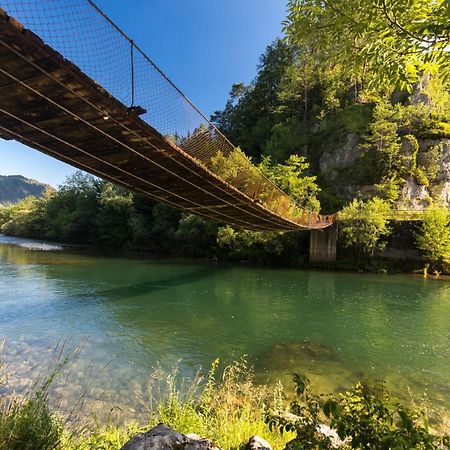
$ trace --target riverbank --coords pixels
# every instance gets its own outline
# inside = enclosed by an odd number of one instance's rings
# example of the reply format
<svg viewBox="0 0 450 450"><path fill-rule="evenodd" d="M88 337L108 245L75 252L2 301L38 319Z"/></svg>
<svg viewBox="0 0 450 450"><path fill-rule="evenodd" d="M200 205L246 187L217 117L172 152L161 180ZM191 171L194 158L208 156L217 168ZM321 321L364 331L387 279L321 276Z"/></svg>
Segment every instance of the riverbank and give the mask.
<svg viewBox="0 0 450 450"><path fill-rule="evenodd" d="M0 450L55 450L118 450L138 433L163 423L183 434L194 433L210 440L222 450L237 450L256 434L268 441L275 450L287 448L287 444L306 450L318 448L327 449L335 448L348 449L370 444L375 448L382 448L381 443L401 444L401 448L443 449L450 442L442 423L432 420L430 429L429 418L421 406L411 401L408 405L399 405L379 382L375 384L357 384L347 391L335 395L317 396L310 390L308 379L295 374L295 394L285 391L280 383L274 386L255 384L252 370L243 359L219 370L217 359L207 374L199 374L192 380L182 380L175 370L170 374L160 374L154 381L150 398L143 399L148 414L144 421L129 421L118 425L113 422L99 423L94 416L86 416L82 426L75 426L70 417L63 417L53 405L49 389L55 377L64 375L67 357L63 355L51 372L43 376L24 397L2 397L0 401ZM75 405L71 415L86 414L80 405ZM328 426L337 428L331 441ZM120 415L121 411L115 411L111 404L111 413Z"/></svg>
<svg viewBox="0 0 450 450"><path fill-rule="evenodd" d="M236 229L190 214L177 211L169 207L135 195L107 183L78 172L55 192L50 192L42 198L28 197L14 205L0 205L0 232L13 236L62 242L71 245L89 246L102 252L127 254L157 255L253 264L275 267L313 268L322 266L310 264L310 231L293 232L255 231ZM427 263L431 263L430 272L438 271L442 273L447 266L440 261L447 258L448 234L442 221L445 217L430 216L432 226L439 219L441 228L429 229L415 222L390 222L378 211L359 212L367 219L340 222L336 263L325 265L329 269L401 273L423 270ZM426 251L430 247L441 250L442 255ZM426 241L419 245L419 238ZM375 207L382 201L374 202Z"/></svg>
<svg viewBox="0 0 450 450"><path fill-rule="evenodd" d="M225 258L220 258L216 256L202 256L176 255L169 253L158 253L135 249L120 249L94 245L85 245L35 239L17 236L8 236L0 233L0 243L20 246L33 250L68 250L101 257L126 258L145 260L164 260L168 258L175 261L186 262L193 261L227 265L232 265L258 267L268 267L297 270L319 270L387 274L414 274L428 277L432 279L450 280L450 274L430 269L425 259L420 257L417 251L400 250L390 247L383 251L377 251L372 257L356 259L343 249L341 249L342 255L333 263L309 263L306 256L299 259L296 264L286 262L272 263L261 261L257 262L251 259L242 259L238 260Z"/></svg>

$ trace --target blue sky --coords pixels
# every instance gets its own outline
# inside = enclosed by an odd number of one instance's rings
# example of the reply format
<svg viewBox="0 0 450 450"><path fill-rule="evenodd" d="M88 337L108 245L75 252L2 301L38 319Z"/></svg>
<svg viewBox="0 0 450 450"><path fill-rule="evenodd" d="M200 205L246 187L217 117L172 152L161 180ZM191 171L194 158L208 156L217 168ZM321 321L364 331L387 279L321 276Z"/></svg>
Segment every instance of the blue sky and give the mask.
<svg viewBox="0 0 450 450"><path fill-rule="evenodd" d="M97 4L143 49L182 91L207 115L224 107L232 83L241 81L248 83L254 78L259 57L269 43L279 36L286 9L286 0L101 0L97 0ZM55 186L63 182L65 177L74 172L73 168L13 141L0 140L0 175L20 174Z"/></svg>

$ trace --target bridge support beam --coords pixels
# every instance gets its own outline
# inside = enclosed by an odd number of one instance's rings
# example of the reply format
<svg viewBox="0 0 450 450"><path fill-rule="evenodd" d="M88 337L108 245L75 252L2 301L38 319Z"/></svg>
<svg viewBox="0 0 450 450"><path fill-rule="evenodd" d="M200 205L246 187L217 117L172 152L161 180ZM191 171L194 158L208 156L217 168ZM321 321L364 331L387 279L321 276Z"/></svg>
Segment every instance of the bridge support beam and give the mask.
<svg viewBox="0 0 450 450"><path fill-rule="evenodd" d="M337 261L336 260L337 237L338 233L337 221L333 225L322 230L311 230L310 235L310 244L309 261L312 263L328 263Z"/></svg>

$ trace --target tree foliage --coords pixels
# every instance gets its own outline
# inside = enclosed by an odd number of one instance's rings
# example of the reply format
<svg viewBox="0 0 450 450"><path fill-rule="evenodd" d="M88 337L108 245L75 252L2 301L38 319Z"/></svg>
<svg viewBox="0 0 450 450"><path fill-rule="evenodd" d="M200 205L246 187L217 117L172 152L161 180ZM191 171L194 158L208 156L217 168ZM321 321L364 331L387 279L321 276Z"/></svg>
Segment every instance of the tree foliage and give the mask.
<svg viewBox="0 0 450 450"><path fill-rule="evenodd" d="M444 209L430 208L423 216L420 228L416 235L416 239L418 247L431 262L441 267L450 264L450 211Z"/></svg>
<svg viewBox="0 0 450 450"><path fill-rule="evenodd" d="M306 240L308 234L257 232L234 229L189 213L183 213L168 206L129 192L112 184L81 173L77 173L57 190L49 190L43 198L29 197L13 205L0 205L0 233L17 236L96 246L120 250L138 250L156 253L184 255L186 256L242 260L264 263L301 264L306 260L307 245ZM226 166L233 174L233 163Z"/></svg>
<svg viewBox="0 0 450 450"><path fill-rule="evenodd" d="M277 40L272 44L268 46L265 53L261 56L255 80L250 86L246 86L242 83L233 84L230 94L230 98L224 110L215 112L212 119L232 142L236 143L244 149L247 154L258 157L262 152L263 147L270 137L272 128L276 121L276 115L280 105L279 88L284 79L285 73L293 61L293 49L281 40Z"/></svg>
<svg viewBox="0 0 450 450"><path fill-rule="evenodd" d="M356 199L343 209L340 213L341 224L340 228L340 232L345 246L356 248L359 251L372 255L375 249L382 249L385 245L383 238L390 234L390 229L388 225L389 219L390 204L386 201L376 197L365 202Z"/></svg>
<svg viewBox="0 0 450 450"><path fill-rule="evenodd" d="M283 163L272 165L270 156L264 156L262 162L258 166L264 175L278 186L287 194L297 202L298 206L316 212L320 210L320 204L317 195L320 190L316 182L317 177L304 175L310 166L305 157L297 155L292 155Z"/></svg>
<svg viewBox="0 0 450 450"><path fill-rule="evenodd" d="M450 12L450 3L446 0L290 0L288 4L288 17L285 23L286 32L290 41L301 47L305 46L312 49L322 64L340 65L345 75L349 78L366 83L376 88L398 85L411 91L413 83L417 82L423 73L439 74L443 78L449 77L449 47L450 37L448 23Z"/></svg>

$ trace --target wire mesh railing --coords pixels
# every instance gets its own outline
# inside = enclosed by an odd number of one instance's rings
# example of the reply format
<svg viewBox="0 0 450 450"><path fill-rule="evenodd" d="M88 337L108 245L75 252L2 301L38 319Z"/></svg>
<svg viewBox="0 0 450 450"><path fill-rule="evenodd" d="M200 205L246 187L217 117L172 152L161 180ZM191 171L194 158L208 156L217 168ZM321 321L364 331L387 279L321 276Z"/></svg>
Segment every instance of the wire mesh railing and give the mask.
<svg viewBox="0 0 450 450"><path fill-rule="evenodd" d="M334 222L334 216L325 216L300 208L295 201L274 184L237 149L215 126L167 77L143 51L90 0L0 0L0 7L36 34L47 44L64 56L131 110L135 110L143 120L164 136L169 142L189 155L205 167L276 215L306 227L322 227ZM232 176L227 169L231 163L235 164Z"/></svg>

